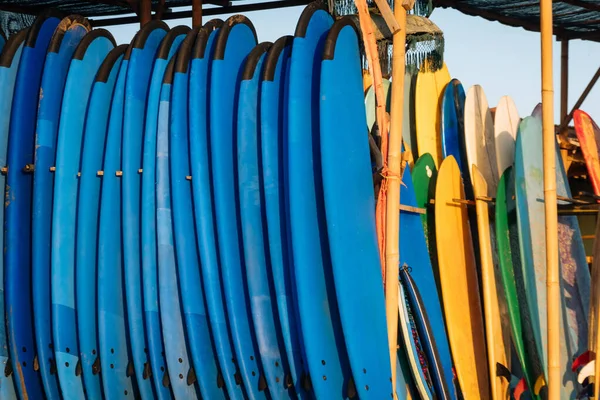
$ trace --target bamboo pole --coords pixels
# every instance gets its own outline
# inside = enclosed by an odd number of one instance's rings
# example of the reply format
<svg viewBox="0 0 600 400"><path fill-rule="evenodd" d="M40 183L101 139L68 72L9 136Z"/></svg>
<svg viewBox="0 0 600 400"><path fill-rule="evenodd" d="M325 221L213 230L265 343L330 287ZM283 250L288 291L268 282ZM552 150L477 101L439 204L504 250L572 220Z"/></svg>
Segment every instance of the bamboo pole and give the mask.
<svg viewBox="0 0 600 400"><path fill-rule="evenodd" d="M194 28L203 26L202 25L202 0L192 0L192 27Z"/></svg>
<svg viewBox="0 0 600 400"><path fill-rule="evenodd" d="M568 87L569 65L569 40L564 38L561 42L561 88L560 92L561 100L560 120L563 121L567 117L568 113Z"/></svg>
<svg viewBox="0 0 600 400"><path fill-rule="evenodd" d="M554 129L554 106L552 50L553 28L552 0L540 0L540 23L542 70L542 110L543 144L544 190L546 245L547 320L548 354L547 366L548 374L548 398L552 400L560 398L561 378L561 364L559 347L560 317L560 295L558 257L557 212L556 173L555 157L556 145L556 139Z"/></svg>
<svg viewBox="0 0 600 400"><path fill-rule="evenodd" d="M387 162L386 158L388 145L388 129L386 117L386 101L383 86L383 81L376 39L373 30L371 19L366 0L354 0L358 11L360 26L371 76L373 80L373 86L376 98L376 118L381 136L381 151L384 161L383 168L385 172ZM382 273L382 279L385 284L385 226L386 194L386 182L384 181L381 185L377 200L376 211L376 225Z"/></svg>
<svg viewBox="0 0 600 400"><path fill-rule="evenodd" d="M406 14L405 3L398 2L394 8L394 15L401 29L393 35L392 75L390 118L390 129L388 145L387 172L386 236L385 246L386 250L386 313L388 328L388 336L392 375L393 394L396 398L396 370L398 323L398 287L399 265L399 217L401 166L401 152L404 98L405 55L406 37Z"/></svg>

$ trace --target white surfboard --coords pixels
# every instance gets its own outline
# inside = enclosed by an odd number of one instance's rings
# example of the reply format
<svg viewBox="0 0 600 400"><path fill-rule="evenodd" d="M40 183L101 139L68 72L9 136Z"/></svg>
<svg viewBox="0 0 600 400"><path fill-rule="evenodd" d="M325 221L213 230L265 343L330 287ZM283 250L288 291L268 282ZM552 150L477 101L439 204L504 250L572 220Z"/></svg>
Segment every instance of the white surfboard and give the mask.
<svg viewBox="0 0 600 400"><path fill-rule="evenodd" d="M512 165L514 161L515 143L518 126L520 119L515 103L509 96L503 96L497 105L494 123L494 132L498 171L501 176L505 169Z"/></svg>
<svg viewBox="0 0 600 400"><path fill-rule="evenodd" d="M469 172L471 176L471 182L473 182L472 170L471 166L476 164L488 185L488 195L495 196L500 175L498 169L494 132L494 126L492 117L485 94L481 86L475 85L468 90L466 97L464 112L464 131L468 165Z"/></svg>

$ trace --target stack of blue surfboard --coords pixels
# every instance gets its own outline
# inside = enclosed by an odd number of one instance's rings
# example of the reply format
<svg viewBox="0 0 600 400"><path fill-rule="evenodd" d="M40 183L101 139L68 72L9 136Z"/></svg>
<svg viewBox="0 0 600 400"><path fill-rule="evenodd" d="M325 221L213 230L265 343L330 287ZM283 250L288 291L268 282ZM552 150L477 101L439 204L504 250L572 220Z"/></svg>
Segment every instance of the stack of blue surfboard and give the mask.
<svg viewBox="0 0 600 400"><path fill-rule="evenodd" d="M2 238L5 251L0 260L0 312L4 318L0 328L0 399L217 399L358 398L379 400L393 398L384 301L374 217L374 199L357 30L350 19L335 20L320 6L312 3L302 12L294 36L282 37L274 43L258 43L252 23L242 15L208 22L202 28L169 27L159 20L146 24L128 45L117 46L109 31L91 28L85 18L48 11L40 15L31 27L3 41L0 62L0 184L5 190ZM398 398L405 398L402 373L398 375Z"/></svg>

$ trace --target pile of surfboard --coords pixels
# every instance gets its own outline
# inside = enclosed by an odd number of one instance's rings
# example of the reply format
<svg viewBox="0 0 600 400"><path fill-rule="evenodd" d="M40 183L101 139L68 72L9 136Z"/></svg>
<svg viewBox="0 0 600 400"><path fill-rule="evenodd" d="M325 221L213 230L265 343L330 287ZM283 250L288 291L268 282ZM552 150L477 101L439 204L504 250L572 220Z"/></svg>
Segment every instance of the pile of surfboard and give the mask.
<svg viewBox="0 0 600 400"><path fill-rule="evenodd" d="M0 165L5 165L0 183L5 190L4 226L0 312L6 323L0 324L0 399L167 398L189 399L384 398L393 397L384 303L374 219L374 200L357 30L347 18L336 21L319 5L310 4L302 13L294 35L259 45L251 22L242 16L210 21L197 30L182 26L170 29L160 20L145 24L129 45L117 46L109 31L91 28L84 18L48 12L41 14L30 28L8 38L0 56ZM401 380L399 397L405 398L406 385Z"/></svg>
<svg viewBox="0 0 600 400"><path fill-rule="evenodd" d="M407 156L404 170L400 198L400 231L401 291L399 298L401 340L406 359L404 374L416 396L422 398L456 398L459 391L465 399L546 398L547 355L546 280L541 108L537 106L532 115L521 119L510 97L503 97L495 109L490 109L482 88L475 84L466 94L459 80L451 79L445 65L440 71L406 75L404 141ZM560 399L572 399L592 394L594 372L583 371L595 349L596 322L591 320L588 333L588 315L590 308L590 274L576 216L559 215L559 235L562 305L560 340L562 388ZM557 144L557 191L561 199L572 198ZM364 93L370 130L375 122L373 88Z"/></svg>

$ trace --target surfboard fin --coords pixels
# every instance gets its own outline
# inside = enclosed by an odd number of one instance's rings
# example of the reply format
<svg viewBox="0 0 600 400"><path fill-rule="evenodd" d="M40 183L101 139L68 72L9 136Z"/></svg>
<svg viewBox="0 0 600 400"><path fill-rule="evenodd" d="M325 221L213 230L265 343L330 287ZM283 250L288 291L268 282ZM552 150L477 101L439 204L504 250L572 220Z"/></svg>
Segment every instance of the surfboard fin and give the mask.
<svg viewBox="0 0 600 400"><path fill-rule="evenodd" d="M267 389L267 383L265 378L264 375L261 375L259 378L258 385L258 389L259 391L263 391Z"/></svg>
<svg viewBox="0 0 600 400"><path fill-rule="evenodd" d="M190 368L187 375L187 385L190 386L194 384L197 380L197 378L195 372L194 367L190 367Z"/></svg>
<svg viewBox="0 0 600 400"><path fill-rule="evenodd" d="M241 380L241 376L239 372L240 371L236 371L235 375L234 373L234 377L236 384L236 385L240 386L242 382Z"/></svg>
<svg viewBox="0 0 600 400"><path fill-rule="evenodd" d="M39 371L40 367L39 366L39 362L37 354L34 358L33 367L35 372Z"/></svg>
<svg viewBox="0 0 600 400"><path fill-rule="evenodd" d="M500 363L496 362L496 376L505 378L509 383L512 379L512 375L509 369L505 366Z"/></svg>
<svg viewBox="0 0 600 400"><path fill-rule="evenodd" d="M312 389L312 382L309 373L303 373L300 379L301 383L301 386L306 390L304 391L310 392Z"/></svg>
<svg viewBox="0 0 600 400"><path fill-rule="evenodd" d="M144 363L143 377L144 380L147 379L152 376L151 367L149 362L145 362L147 363Z"/></svg>
<svg viewBox="0 0 600 400"><path fill-rule="evenodd" d="M293 381L291 376L288 372L284 377L284 387L287 389L291 388L293 385Z"/></svg>
<svg viewBox="0 0 600 400"><path fill-rule="evenodd" d="M56 368L56 364L53 358L49 360L50 364L50 374L53 375L57 372Z"/></svg>
<svg viewBox="0 0 600 400"><path fill-rule="evenodd" d="M82 372L82 367L81 360L78 360L77 365L76 363L75 374L77 376L81 376Z"/></svg>
<svg viewBox="0 0 600 400"><path fill-rule="evenodd" d="M92 365L92 371L93 375L97 375L101 370L101 363L100 358L98 355Z"/></svg>
<svg viewBox="0 0 600 400"><path fill-rule="evenodd" d="M577 395L577 399L593 398L594 394L594 383L592 382L587 385L583 387L583 388Z"/></svg>
<svg viewBox="0 0 600 400"><path fill-rule="evenodd" d="M576 358L573 362L571 366L572 371L575 372L580 368L586 365L592 360L594 356L593 352L592 352L588 350L583 353Z"/></svg>
<svg viewBox="0 0 600 400"><path fill-rule="evenodd" d="M169 387L170 385L170 379L168 374L169 373L165 371L164 375L163 376L162 383L164 387Z"/></svg>
<svg viewBox="0 0 600 400"><path fill-rule="evenodd" d="M134 369L133 362L130 360L128 363L126 371L126 376L128 377L132 377L134 374Z"/></svg>
<svg viewBox="0 0 600 400"><path fill-rule="evenodd" d="M527 384L524 378L519 381L519 382L515 387L513 394L515 400L520 400L521 397L524 392L527 391Z"/></svg>
<svg viewBox="0 0 600 400"><path fill-rule="evenodd" d="M5 367L4 372L5 377L9 377L11 376L13 372L12 363L10 359L8 359Z"/></svg>
<svg viewBox="0 0 600 400"><path fill-rule="evenodd" d="M357 393L357 391L355 383L352 377L348 380L347 388L346 389L347 393L347 397L351 399L356 397Z"/></svg>
<svg viewBox="0 0 600 400"><path fill-rule="evenodd" d="M224 387L224 379L221 371L219 369L217 377L217 387L220 389Z"/></svg>

